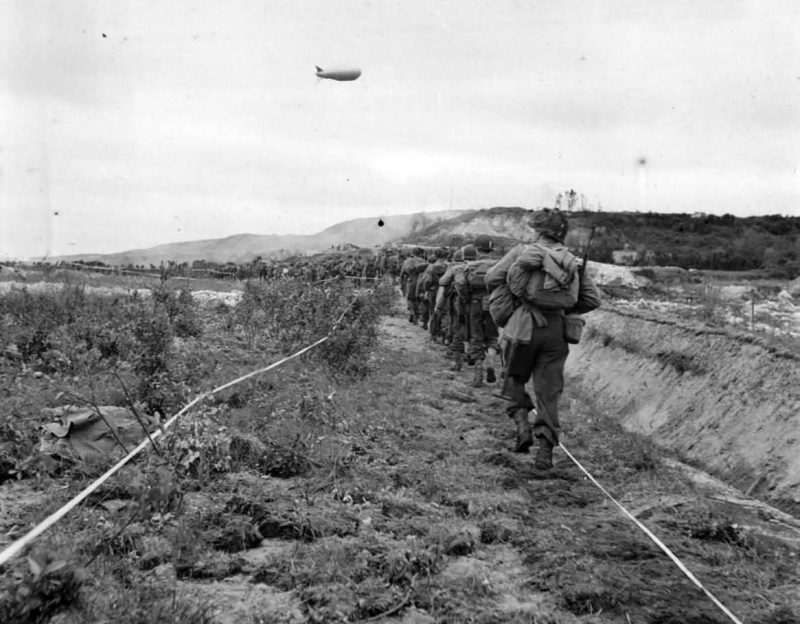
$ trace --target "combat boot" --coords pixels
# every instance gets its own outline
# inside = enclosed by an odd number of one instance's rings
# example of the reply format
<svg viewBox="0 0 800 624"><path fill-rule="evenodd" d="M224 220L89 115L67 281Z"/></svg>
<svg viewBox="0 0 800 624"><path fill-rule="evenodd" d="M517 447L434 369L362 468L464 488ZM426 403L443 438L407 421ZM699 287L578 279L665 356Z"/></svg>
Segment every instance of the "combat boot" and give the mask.
<svg viewBox="0 0 800 624"><path fill-rule="evenodd" d="M546 437L538 438L538 446L535 458L534 465L537 470L547 471L553 467L552 457L553 445Z"/></svg>
<svg viewBox="0 0 800 624"><path fill-rule="evenodd" d="M462 369L463 357L463 353L457 352L453 352L453 358L454 362L450 369L451 371L460 372Z"/></svg>
<svg viewBox="0 0 800 624"><path fill-rule="evenodd" d="M422 325L422 329L424 330L428 330L428 323L427 321L423 321Z"/></svg>
<svg viewBox="0 0 800 624"><path fill-rule="evenodd" d="M514 414L514 420L517 428L516 437L516 443L513 451L517 453L527 453L533 443L531 426L528 417L528 411L523 408L517 410Z"/></svg>
<svg viewBox="0 0 800 624"><path fill-rule="evenodd" d="M479 360L475 362L475 367L473 379L471 386L475 388L481 387L484 385L483 380L483 362Z"/></svg>
<svg viewBox="0 0 800 624"><path fill-rule="evenodd" d="M487 383L494 383L496 380L496 375L494 366L495 358L493 349L489 349L487 356L486 373L486 379Z"/></svg>

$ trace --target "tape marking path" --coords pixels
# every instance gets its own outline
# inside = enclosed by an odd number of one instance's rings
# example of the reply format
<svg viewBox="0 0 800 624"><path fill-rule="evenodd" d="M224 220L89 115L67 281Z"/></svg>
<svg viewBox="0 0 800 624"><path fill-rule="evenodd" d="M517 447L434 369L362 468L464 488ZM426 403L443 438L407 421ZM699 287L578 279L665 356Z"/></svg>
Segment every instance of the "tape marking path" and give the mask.
<svg viewBox="0 0 800 624"><path fill-rule="evenodd" d="M736 616L720 601L713 595L666 545L620 503L593 477L567 449L561 442L559 446L565 453L586 476L596 486L618 507L623 514L627 517L655 543L677 566L730 620L736 624L743 624L743 622Z"/></svg>
<svg viewBox="0 0 800 624"><path fill-rule="evenodd" d="M221 391L252 377L272 370L283 364L304 354L327 341L357 300L356 294L325 336L291 355L267 366L251 372L198 396L170 418L158 429L121 459L102 475L59 509L39 523L30 531L5 548L0 554L0 568L19 554L25 547L55 524L89 496L93 492L132 459L149 446L152 441L160 437L170 427L175 423L177 419L198 403Z"/></svg>

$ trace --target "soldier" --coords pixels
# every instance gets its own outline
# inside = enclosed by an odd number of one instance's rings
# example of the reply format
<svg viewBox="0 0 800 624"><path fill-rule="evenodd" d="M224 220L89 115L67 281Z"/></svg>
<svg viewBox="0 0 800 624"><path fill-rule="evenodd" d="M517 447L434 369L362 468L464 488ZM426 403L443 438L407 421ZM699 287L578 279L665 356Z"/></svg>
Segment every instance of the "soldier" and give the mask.
<svg viewBox="0 0 800 624"><path fill-rule="evenodd" d="M484 368L484 360L488 360L486 367L486 381L492 383L496 380L495 371L495 361L499 353L497 328L489 312L489 293L485 280L486 273L497 260L491 257L493 242L490 236L481 235L476 238L475 245L477 252L477 259L467 263L466 273L469 290L466 317L467 315L469 343L468 361L474 364L473 388L483 386Z"/></svg>
<svg viewBox="0 0 800 624"><path fill-rule="evenodd" d="M427 265L423 257L425 252L417 246L413 251L411 256L404 261L400 274L401 287L406 297L409 314L409 322L416 324L420 315L419 304L417 297L417 283L420 275Z"/></svg>
<svg viewBox="0 0 800 624"><path fill-rule="evenodd" d="M448 266L445 259L448 253L448 249L440 248L430 254L432 263L427 266L419 281L418 291L423 299L423 329L429 329L431 340L435 341L437 337L441 335L441 315L436 313L436 297L440 279L445 272ZM431 323L428 328L427 322Z"/></svg>
<svg viewBox="0 0 800 624"><path fill-rule="evenodd" d="M545 308L520 302L531 315L533 329L527 341L518 343L506 352L506 384L503 393L510 403L506 413L515 421L517 432L515 452L526 453L533 444L532 435L539 441L534 466L541 471L552 468L552 448L559 443L560 426L558 415L558 403L563 387L563 372L569 349L564 333L564 318L566 314L584 314L600 306L599 292L588 274L583 274L576 266L571 266L571 280L577 279L576 288L576 303L569 308ZM534 244L516 246L492 267L486 275L487 284L491 290L506 283L511 286L510 274L520 256L554 252L553 258L569 258L569 252L563 244L569 225L566 216L558 210L544 209L534 212L528 224L534 231ZM532 375L533 380L536 408L532 432L527 413L533 408L533 403L524 386ZM510 320L503 330L509 332Z"/></svg>
<svg viewBox="0 0 800 624"><path fill-rule="evenodd" d="M476 259L476 250L472 245L468 245L454 252L453 261L439 280L439 289L437 295L435 312L440 315L445 314L449 320L449 330L450 338L449 349L454 361L451 371L461 371L463 362L466 330L466 307L467 303L464 296L464 291L466 259Z"/></svg>
<svg viewBox="0 0 800 624"><path fill-rule="evenodd" d="M425 255L426 265L420 272L417 280L416 291L417 308L419 313L419 319L422 323L422 328L427 331L428 327L428 322L431 312L428 306L427 298L425 296L425 289L421 286L425 273L435 260L434 252L428 251Z"/></svg>
<svg viewBox="0 0 800 624"><path fill-rule="evenodd" d="M386 258L386 270L391 277L391 281L393 286L397 283L399 276L401 266L400 255L398 251L394 249L390 249Z"/></svg>

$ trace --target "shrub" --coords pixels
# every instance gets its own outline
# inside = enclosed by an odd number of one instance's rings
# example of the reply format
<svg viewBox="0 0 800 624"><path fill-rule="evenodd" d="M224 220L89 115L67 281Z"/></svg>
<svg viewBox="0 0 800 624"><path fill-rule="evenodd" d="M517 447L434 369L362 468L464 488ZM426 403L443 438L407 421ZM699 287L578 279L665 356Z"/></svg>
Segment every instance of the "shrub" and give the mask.
<svg viewBox="0 0 800 624"><path fill-rule="evenodd" d="M390 286L382 284L374 291L360 290L348 283L307 284L298 280L277 279L264 282L247 282L242 299L235 312L235 324L243 332L248 345L254 347L269 339L274 340L285 354L292 353L331 333L330 338L316 351L315 356L328 364L335 373L358 376L367 373L366 360L377 339L379 316L387 310L395 295Z"/></svg>
<svg viewBox="0 0 800 624"><path fill-rule="evenodd" d="M21 624L47 622L56 613L78 601L80 587L87 579L86 571L66 561L58 559L49 553L39 553L28 558L29 570L20 577L4 583L0 591L0 621L9 624Z"/></svg>

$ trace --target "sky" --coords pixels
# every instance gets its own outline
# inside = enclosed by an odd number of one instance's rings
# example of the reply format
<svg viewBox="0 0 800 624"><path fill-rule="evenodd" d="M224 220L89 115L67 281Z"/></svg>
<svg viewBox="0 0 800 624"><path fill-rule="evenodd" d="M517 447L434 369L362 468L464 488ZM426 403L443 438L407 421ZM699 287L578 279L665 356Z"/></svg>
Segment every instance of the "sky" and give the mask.
<svg viewBox="0 0 800 624"><path fill-rule="evenodd" d="M484 3L462 0L113 0L0 0L0 258L111 252L239 234L310 234L347 219L450 209L552 205L557 193L574 188L593 210L800 215L800 186L797 173L800 133L800 3L793 1L681 0L647 3L636 0L488 0ZM314 68L361 68L362 76L351 83L317 79Z"/></svg>

